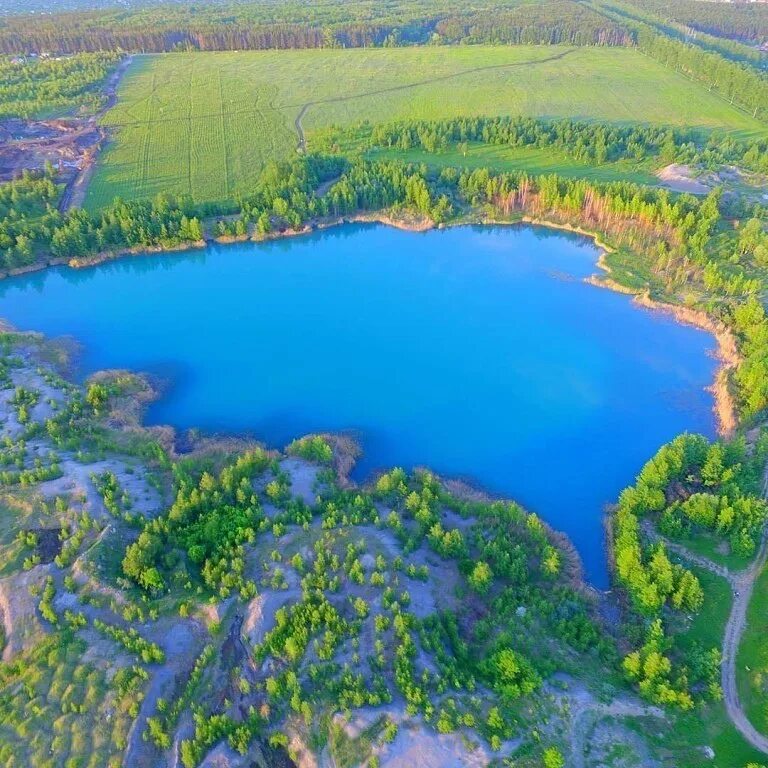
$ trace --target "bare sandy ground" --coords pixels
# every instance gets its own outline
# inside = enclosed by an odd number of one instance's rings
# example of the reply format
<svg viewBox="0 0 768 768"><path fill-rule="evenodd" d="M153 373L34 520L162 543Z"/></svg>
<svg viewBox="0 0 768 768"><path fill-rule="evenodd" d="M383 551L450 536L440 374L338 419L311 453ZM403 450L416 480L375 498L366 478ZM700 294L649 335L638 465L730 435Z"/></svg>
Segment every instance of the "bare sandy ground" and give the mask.
<svg viewBox="0 0 768 768"><path fill-rule="evenodd" d="M291 494L299 498L309 506L314 506L316 497L315 488L319 471L318 467L300 458L292 457L288 457L279 462L280 467L285 473L289 475L291 483Z"/></svg>
<svg viewBox="0 0 768 768"><path fill-rule="evenodd" d="M674 191L683 192L700 195L705 195L709 193L711 187L702 180L696 177L692 168L688 165L673 163L657 171L655 175L659 178L663 185Z"/></svg>
<svg viewBox="0 0 768 768"><path fill-rule="evenodd" d="M115 459L110 459L84 464L78 462L71 458L64 458L59 462L63 473L60 478L44 482L39 485L39 492L46 498L69 495L84 498L86 508L91 515L103 518L110 517L102 499L92 481L92 476L110 472L114 474L121 488L128 493L131 503L130 512L139 514L145 517L154 517L162 510L162 503L159 493L148 481L144 469L131 467L125 462Z"/></svg>
<svg viewBox="0 0 768 768"><path fill-rule="evenodd" d="M0 580L0 615L6 640L2 655L3 661L8 661L30 644L35 642L46 630L38 617L37 602L30 594L30 588L37 587L42 588L51 567L46 565Z"/></svg>

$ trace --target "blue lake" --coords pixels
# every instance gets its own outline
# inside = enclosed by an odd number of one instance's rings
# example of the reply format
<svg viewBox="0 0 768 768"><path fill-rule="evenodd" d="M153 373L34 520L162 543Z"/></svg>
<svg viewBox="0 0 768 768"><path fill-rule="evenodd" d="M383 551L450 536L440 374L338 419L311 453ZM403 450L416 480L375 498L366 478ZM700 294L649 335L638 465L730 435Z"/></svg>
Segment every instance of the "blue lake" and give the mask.
<svg viewBox="0 0 768 768"><path fill-rule="evenodd" d="M378 468L428 466L445 475L462 477L495 494L514 498L570 536L584 559L587 577L598 586L607 586L603 511L661 444L685 430L713 434L712 396L704 389L714 378L713 337L632 305L629 297L583 283L582 278L594 272L597 249L585 239L534 227L464 227L416 234L376 225L351 225L316 234L266 243L219 246L185 254L124 259L84 270L57 268L0 282L0 315L20 328L38 330L50 336L72 335L82 342L81 375L113 366L159 373L172 382L162 398L150 408L147 421L215 432L248 433L275 447L312 431L355 431L364 451L354 476L362 481Z"/></svg>

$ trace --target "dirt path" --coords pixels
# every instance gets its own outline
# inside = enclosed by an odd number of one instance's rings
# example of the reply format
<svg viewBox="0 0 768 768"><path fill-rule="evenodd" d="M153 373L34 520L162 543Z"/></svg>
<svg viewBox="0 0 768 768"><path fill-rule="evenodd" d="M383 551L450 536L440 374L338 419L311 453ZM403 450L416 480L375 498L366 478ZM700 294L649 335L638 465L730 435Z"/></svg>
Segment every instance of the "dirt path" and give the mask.
<svg viewBox="0 0 768 768"><path fill-rule="evenodd" d="M302 125L302 121L310 107L314 105L344 102L366 97L401 91L417 87L430 85L475 73L543 64L558 60L576 52L575 48L541 59L484 66L472 68L427 79L350 95L330 97L308 102L302 105L300 111L295 120L294 124L298 137L297 151L301 153L306 152L306 140ZM297 105L284 105L276 108L283 110Z"/></svg>
<svg viewBox="0 0 768 768"><path fill-rule="evenodd" d="M59 201L59 211L64 212L74 207L81 207L84 201L88 185L94 171L97 158L106 136L106 131L98 125L103 116L117 103L117 89L122 78L133 60L134 56L127 56L112 73L107 81L104 91L106 99L101 109L89 118L81 133L96 128L100 134L100 138L83 157L83 166L65 189Z"/></svg>
<svg viewBox="0 0 768 768"><path fill-rule="evenodd" d="M304 104L294 122L295 127L298 137L297 151L302 154L306 152L306 141L301 122L306 113L311 105L311 103Z"/></svg>
<svg viewBox="0 0 768 768"><path fill-rule="evenodd" d="M731 611L726 625L721 653L721 683L727 714L734 726L750 745L763 753L768 754L768 738L757 730L748 719L739 700L736 670L736 660L742 637L747 625L747 611L756 580L765 566L768 559L768 525L764 528L757 554L751 565L742 571L734 572L699 555L691 552L682 546L666 540L653 530L649 520L643 523L643 529L653 537L664 541L666 547L681 557L726 579L733 589L733 601ZM763 486L763 497L768 499L768 468L766 468Z"/></svg>
<svg viewBox="0 0 768 768"><path fill-rule="evenodd" d="M685 547L670 540L658 533L655 529L651 520L645 518L641 524L643 533L653 540L662 542L665 546L667 550L675 554L691 563L711 572L719 576L729 582L734 589L738 589L739 585L739 574L735 574L726 567L716 563L705 557L691 551Z"/></svg>
<svg viewBox="0 0 768 768"><path fill-rule="evenodd" d="M763 531L758 553L753 562L748 568L733 576L737 581L734 588L734 599L732 609L726 626L722 652L722 687L727 713L736 728L755 749L768 755L768 738L759 732L748 719L739 700L736 672L736 660L741 639L747 624L746 615L755 582L765 565L768 557L768 526ZM763 497L768 499L768 468L764 477L763 490Z"/></svg>

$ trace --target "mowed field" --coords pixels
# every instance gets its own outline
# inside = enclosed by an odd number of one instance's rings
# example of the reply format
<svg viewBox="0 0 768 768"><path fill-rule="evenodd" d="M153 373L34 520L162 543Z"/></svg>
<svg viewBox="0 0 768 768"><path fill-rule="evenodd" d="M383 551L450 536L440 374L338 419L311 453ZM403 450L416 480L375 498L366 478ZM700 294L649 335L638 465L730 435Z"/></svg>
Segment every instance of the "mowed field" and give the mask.
<svg viewBox="0 0 768 768"><path fill-rule="evenodd" d="M311 148L312 133L325 127L408 118L434 119L461 115L525 115L643 122L729 130L744 135L766 132L764 126L706 90L632 49L525 46L470 46L376 49L259 51L136 56L120 87L118 103L104 119L113 128L113 139L100 161L86 197L86 207L97 208L120 196L127 198L148 197L162 191L192 195L196 201L219 201L249 188L267 160L288 158L298 146L295 122L299 116Z"/></svg>

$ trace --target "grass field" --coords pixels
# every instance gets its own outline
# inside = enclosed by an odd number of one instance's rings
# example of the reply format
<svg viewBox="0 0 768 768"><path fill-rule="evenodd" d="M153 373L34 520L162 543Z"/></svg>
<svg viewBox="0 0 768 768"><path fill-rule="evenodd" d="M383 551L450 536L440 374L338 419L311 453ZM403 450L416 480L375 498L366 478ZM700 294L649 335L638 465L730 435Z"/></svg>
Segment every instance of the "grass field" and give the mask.
<svg viewBox="0 0 768 768"><path fill-rule="evenodd" d="M658 179L651 173L654 169L651 162L631 163L623 161L594 166L579 161L554 148L516 147L497 145L478 144L469 146L466 155L453 148L441 153L431 153L418 149L403 151L392 149L370 151L366 156L372 159L398 159L406 162L423 163L432 167L494 168L500 171L506 171L523 169L533 174L557 174L562 176L586 178L598 182L626 180L647 184L657 183Z"/></svg>
<svg viewBox="0 0 768 768"><path fill-rule="evenodd" d="M102 206L118 195L128 198L151 196L161 191L191 194L197 201L218 200L248 188L267 159L289 157L298 143L294 122L305 107L302 124L311 144L312 132L333 125L353 125L365 120L376 122L405 118L436 118L464 115L519 114L684 125L706 129L721 128L746 135L765 131L762 125L709 92L633 50L621 48L515 47L468 46L380 49L261 51L177 54L137 57L120 87L118 104L104 119L114 130L114 141L103 155L85 201L90 208Z"/></svg>
<svg viewBox="0 0 768 768"><path fill-rule="evenodd" d="M736 666L739 694L746 713L753 725L763 733L768 733L768 568L765 568L757 579L747 614L747 628L742 638L738 653Z"/></svg>
<svg viewBox="0 0 768 768"><path fill-rule="evenodd" d="M711 701L688 712L679 714L674 727L665 731L658 745L661 750L670 749L676 756L676 768L700 768L704 763L701 749L690 745L710 745L714 751L716 757L705 762L714 768L741 768L751 762L762 763L761 755L749 746L729 721L723 702ZM705 593L704 608L688 622L682 614L678 615L669 630L676 648L687 656L696 646L708 648L721 646L726 624L732 604L731 588L725 580L703 569L692 567Z"/></svg>

